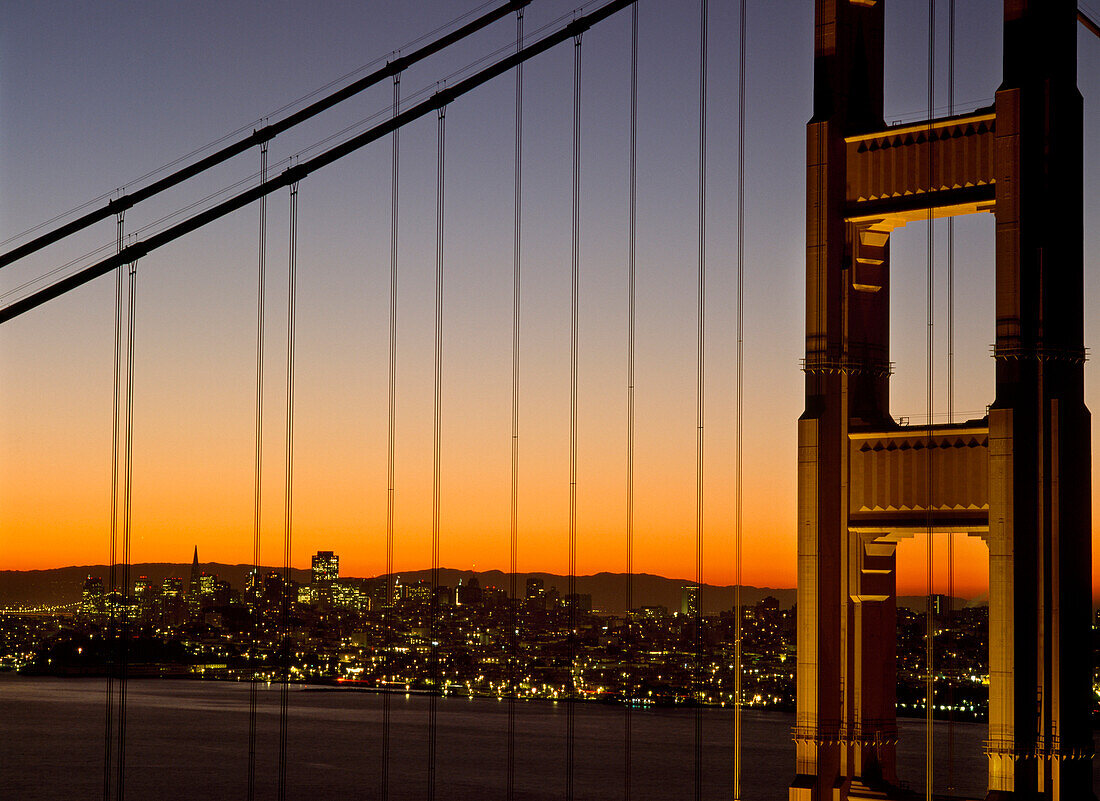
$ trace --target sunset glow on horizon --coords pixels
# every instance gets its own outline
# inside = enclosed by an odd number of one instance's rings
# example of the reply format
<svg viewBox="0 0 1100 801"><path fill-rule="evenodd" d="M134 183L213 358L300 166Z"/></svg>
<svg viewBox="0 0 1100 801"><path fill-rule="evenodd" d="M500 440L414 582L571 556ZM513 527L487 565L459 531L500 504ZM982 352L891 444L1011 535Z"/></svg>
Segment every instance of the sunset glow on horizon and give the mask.
<svg viewBox="0 0 1100 801"><path fill-rule="evenodd" d="M388 0L372 7L373 28L362 9L330 3L291 53L285 29L260 8L217 23L169 3L130 4L120 17L27 4L0 31L0 87L6 108L22 109L0 123L0 239L7 238L248 122L449 20L457 10L443 1L417 7ZM138 275L131 562L188 562L196 545L202 562L252 562L257 210L252 205L141 260ZM385 571L390 139L386 139L301 183L292 564L303 569L318 549L337 552L344 576L374 576ZM796 585L796 422L803 406L805 255L805 124L810 116L813 16L806 3L753 4L748 86L742 583L790 589ZM641 15L634 571L695 580L697 75L682 66L696 57L696 22L656 8ZM507 75L454 103L448 112L441 566L481 570L509 570L513 77ZM108 275L0 328L0 570L33 570L107 562L110 507L113 278ZM627 24L624 16L586 32L583 102L577 573L627 571ZM567 573L571 53L560 48L530 62L526 83L518 571ZM714 9L712 71L725 76L710 88L707 262L708 278L703 581L735 584L736 126L732 7ZM434 120L424 119L402 132L394 569L419 570L431 565ZM980 418L993 398L993 217L977 214L956 223L956 419ZM282 561L286 296L288 200L282 191L269 200L261 563ZM894 235L892 265L893 412L919 420L925 408L926 228L916 223ZM991 23L958 25L968 61L955 95L980 105L993 95L1000 77L1000 0L983 0L958 12ZM922 67L909 74L911 12L890 6L888 18L887 124L925 107ZM272 144L272 164L292 157L316 141L387 106L388 82L355 106ZM82 239L3 270L1 293L113 240L114 221L105 221ZM258 155L249 151L229 172L127 214L130 232L258 169ZM406 96L510 41L515 28L502 23L463 51L416 68L403 78ZM954 534L954 595L980 599L988 589L987 549L979 537ZM1100 330L1100 225L1086 226L1086 343ZM898 547L898 595L927 593L924 535ZM1080 52L1087 130L1100 130L1100 60L1095 47ZM935 418L946 413L946 293L937 285ZM1086 220L1100 219L1100 157L1086 152ZM149 85L109 85L123 60L140 65ZM570 10L559 3L528 10L529 31ZM947 592L946 537L936 538L936 592ZM937 222L936 269L946 264L946 226ZM1086 367L1090 408L1100 410L1093 362ZM1100 577L1100 548L1093 547L1093 573Z"/></svg>

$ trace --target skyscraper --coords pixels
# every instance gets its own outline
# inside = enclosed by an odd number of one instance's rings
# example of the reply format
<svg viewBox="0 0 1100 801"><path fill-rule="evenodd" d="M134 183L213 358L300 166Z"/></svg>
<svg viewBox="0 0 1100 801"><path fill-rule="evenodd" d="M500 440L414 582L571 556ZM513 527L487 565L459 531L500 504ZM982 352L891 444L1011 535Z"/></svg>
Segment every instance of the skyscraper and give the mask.
<svg viewBox="0 0 1100 801"><path fill-rule="evenodd" d="M681 614L693 617L697 616L700 610L699 601L700 587L697 585L683 585L681 592Z"/></svg>
<svg viewBox="0 0 1100 801"><path fill-rule="evenodd" d="M526 593L525 604L528 609L545 609L546 605L546 592L543 579L531 577L526 580Z"/></svg>
<svg viewBox="0 0 1100 801"><path fill-rule="evenodd" d="M197 549L197 544L194 549L193 561L191 568L188 592L189 597L193 601L198 598L200 590L200 574Z"/></svg>
<svg viewBox="0 0 1100 801"><path fill-rule="evenodd" d="M312 584L329 584L339 578L339 557L331 551L318 551L312 558Z"/></svg>
<svg viewBox="0 0 1100 801"><path fill-rule="evenodd" d="M101 578L89 576L83 584L80 608L81 615L88 617L98 616L104 614L105 604L104 586Z"/></svg>

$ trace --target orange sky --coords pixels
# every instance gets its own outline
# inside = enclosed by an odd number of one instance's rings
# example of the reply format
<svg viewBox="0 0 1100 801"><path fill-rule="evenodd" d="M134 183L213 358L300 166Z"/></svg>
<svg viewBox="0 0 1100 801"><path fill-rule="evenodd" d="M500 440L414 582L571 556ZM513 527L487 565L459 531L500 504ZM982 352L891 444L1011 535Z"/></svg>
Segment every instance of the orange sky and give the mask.
<svg viewBox="0 0 1100 801"><path fill-rule="evenodd" d="M132 561L188 561L195 544L203 560L246 564L252 554L253 364L249 288L201 282L181 297L179 269L202 256L202 239L145 262L140 278L135 398ZM111 390L111 282L104 279L4 327L0 340L4 392L0 396L0 538L4 568L29 569L107 561ZM346 575L376 575L384 566L386 397L384 292L361 300L361 310L324 306L326 296L356 294L357 277L303 283L296 410L294 564L304 568L315 550L335 550ZM451 304L445 353L441 563L456 568L507 569L509 529L510 309L497 290ZM653 273L648 280L663 286L638 300L635 570L692 580L695 561L695 435L694 288ZM795 585L795 424L802 407L802 377L796 362L803 335L790 308L776 324L750 297L749 312L760 316L746 338L743 582L789 588ZM590 287L582 304L577 567L580 573L625 570L625 369L621 283ZM568 474L568 284L559 276L535 304L535 320L525 332L521 410L519 570L566 572ZM430 290L413 286L404 299L399 352L395 566L399 571L427 567L430 559L431 439L431 350L423 309L430 309ZM733 324L728 314L712 314L708 335L704 580L733 583ZM270 309L265 421L264 562L277 563L282 552L283 434L282 322L277 297ZM993 368L980 336L985 316L960 322L956 408L965 416L988 403ZM896 374L891 381L896 415L924 410L922 357L911 328L922 323L899 316L894 322ZM980 539L956 536L956 592L969 598L986 592L986 556ZM899 592L925 592L924 547L920 536L899 547ZM991 257L989 214L957 227L956 241L985 261ZM894 266L901 282L919 259L920 230L897 233ZM768 254L793 275L801 258L798 241ZM452 282L474 288L480 277L464 277L470 256L451 262ZM306 237L302 256L323 273L318 243ZM946 590L945 545L937 544L937 589ZM712 259L718 285L731 274L728 253ZM553 272L553 261L535 254L530 269ZM506 278L510 264L502 257L495 269ZM247 227L240 235L242 251L250 247ZM248 259L231 249L223 261Z"/></svg>
<svg viewBox="0 0 1100 801"><path fill-rule="evenodd" d="M252 548L251 509L252 444L247 376L237 378L233 401L216 402L233 376L210 374L218 365L182 360L138 387L135 427L132 561L187 561L195 544L203 561L249 562ZM0 464L0 530L5 568L31 569L106 561L109 492L109 385L77 359L65 369L32 370L5 392L3 421L25 420L29 425L3 425L4 458ZM384 567L385 388L365 384L314 364L299 390L296 426L294 564L304 568L316 549L336 550L345 575L373 575ZM445 405L441 563L458 568L507 569L509 452L506 374L497 371L488 382L454 373ZM694 577L694 430L690 392L679 390L639 402L636 461L635 570L681 578ZM568 433L562 390L531 379L522 432L519 570L566 571ZM791 587L795 582L793 417L769 432L757 426L745 432L744 582L762 586ZM582 402L579 457L578 572L625 570L625 453L623 404ZM430 397L413 377L399 410L395 567L399 570L426 567L430 559L431 444L424 423L430 422ZM708 441L704 579L728 584L734 579L732 429L729 418L717 418ZM282 549L282 406L277 392L270 392L271 416L266 427L264 561L277 563ZM986 591L985 548L979 539L956 535L956 593L970 598ZM919 595L926 585L922 536L899 546L899 592ZM942 537L937 543L937 579L946 590L946 548ZM613 391L598 369L586 373L584 387ZM352 414L346 402L362 390L360 414ZM766 414L764 405L749 404L746 420ZM60 361L69 341L44 357ZM101 336L96 348L109 349L109 338ZM335 377L337 391L325 389Z"/></svg>

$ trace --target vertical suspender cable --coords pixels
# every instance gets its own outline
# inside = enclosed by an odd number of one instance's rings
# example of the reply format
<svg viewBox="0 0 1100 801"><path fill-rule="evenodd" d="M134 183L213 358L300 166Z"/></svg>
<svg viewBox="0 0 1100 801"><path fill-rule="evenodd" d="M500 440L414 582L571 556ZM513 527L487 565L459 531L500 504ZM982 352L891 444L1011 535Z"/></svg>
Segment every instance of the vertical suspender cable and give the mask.
<svg viewBox="0 0 1100 801"><path fill-rule="evenodd" d="M436 218L435 320L434 343L433 420L433 464L431 570L432 594L430 604L430 665L432 688L429 699L429 734L428 801L435 801L436 777L438 696L441 690L436 622L438 606L440 530L441 526L441 414L443 359L444 245L446 105L438 109L437 199Z"/></svg>
<svg viewBox="0 0 1100 801"><path fill-rule="evenodd" d="M510 546L509 560L511 619L510 635L511 651L508 662L509 690L506 768L506 798L511 801L515 798L515 744L516 702L519 674L519 600L517 594L519 438L521 270L522 176L522 138L523 66L521 62L516 68L514 183L512 350L511 425ZM516 11L517 39L517 52L523 48L524 8Z"/></svg>
<svg viewBox="0 0 1100 801"><path fill-rule="evenodd" d="M742 755L742 617L743 458L744 352L744 203L745 131L746 21L746 0L740 0L738 91L738 127L737 248L736 324L737 332L735 430L735 592L734 615L735 630L734 689L734 750L733 801L741 801Z"/></svg>
<svg viewBox="0 0 1100 801"><path fill-rule="evenodd" d="M395 492L395 446L398 290L398 252L400 127L396 127L392 135L390 278L388 359L388 396L386 524L384 596L383 607L390 607L394 597L393 569ZM382 709L381 800L388 801L391 724L391 700L389 692L382 692ZM398 116L400 103L400 72L393 77L393 117Z"/></svg>
<svg viewBox="0 0 1100 801"><path fill-rule="evenodd" d="M580 138L582 35L577 33L574 37L573 133L572 150L571 310L570 351L570 408L568 546L568 600L569 686L566 695L567 719L566 769L566 800L574 801L575 715L577 611L576 584L578 395L579 263L580 187Z"/></svg>
<svg viewBox="0 0 1100 801"><path fill-rule="evenodd" d="M111 495L109 533L108 598L116 591L117 529L118 522L120 393L122 346L123 270L121 266L115 269L114 339L113 364L112 451L111 476ZM108 635L104 654L108 661L107 670L104 744L103 801L110 800L114 727L114 706L115 680L110 663L117 633L115 626L115 608L112 603L108 608ZM116 239L117 253L124 248L124 211L117 214Z"/></svg>
<svg viewBox="0 0 1100 801"><path fill-rule="evenodd" d="M630 616L633 604L634 507L635 383L636 309L636 229L637 205L636 199L637 129L637 61L638 39L638 3L634 2L631 10L629 174L628 289L627 403L627 419L626 560L627 573L626 586L626 601L627 615L625 645L629 658L633 661L633 640L630 623ZM627 698L624 707L624 801L631 801L632 752L632 738L631 699ZM632 694L635 677L631 676L629 690Z"/></svg>
<svg viewBox="0 0 1100 801"><path fill-rule="evenodd" d="M267 195L259 199L259 227L257 289L257 318L254 453L253 563L252 576L252 614L253 640L258 636L258 611L257 596L260 568L262 498L262 435L263 413L263 369L265 326L265 284L266 260ZM250 673L247 790L247 801L255 801L255 767L257 726L258 676L253 668ZM260 151L261 168L260 173L261 184L267 180L268 142L263 142Z"/></svg>
<svg viewBox="0 0 1100 801"><path fill-rule="evenodd" d="M934 732L933 728L934 708L934 641L935 631L933 586L934 568L934 525L932 513L933 477L933 459L935 450L933 410L934 406L934 271L935 259L934 219L931 208L928 214L927 256L928 261L927 384L928 441L927 472L928 501L927 524L927 586L928 590L925 639L926 696L925 713L925 801L932 801L934 778ZM932 191L935 174L935 146L933 121L934 107L935 59L935 0L928 0L929 15L928 50L929 61L928 86L929 128L927 140L928 154L928 190Z"/></svg>
<svg viewBox="0 0 1100 801"><path fill-rule="evenodd" d="M948 362L947 366L948 406L948 422L954 424L954 218L948 218L947 225L948 249L947 254L948 324ZM954 702L954 665L948 676L948 734L947 757L947 792L954 792ZM954 92L955 0L948 0L948 115L954 116ZM948 533L947 547L947 590L946 613L950 628L953 618L954 574L954 545L955 533Z"/></svg>
<svg viewBox="0 0 1100 801"><path fill-rule="evenodd" d="M696 541L695 568L696 600L693 624L695 641L696 704L694 718L694 798L698 801L702 798L703 766L703 727L702 704L704 689L704 668L702 616L704 506L705 343L706 279L706 158L707 154L706 115L708 53L708 0L701 0L700 19L699 143L698 158L698 225L697 370L696 513L695 527Z"/></svg>
<svg viewBox="0 0 1100 801"><path fill-rule="evenodd" d="M293 444L296 313L296 281L298 202L298 182L290 186L290 216L288 258L288 298L286 388L284 529L284 545L281 596L282 622L282 683L280 695L280 720L278 776L278 801L286 801L289 684L292 638L290 623L290 594L293 506Z"/></svg>
<svg viewBox="0 0 1100 801"><path fill-rule="evenodd" d="M128 648L130 635L128 594L130 590L130 548L132 481L133 402L136 286L137 261L128 264L127 298L126 365L123 454L122 555L122 579L118 602L122 604L120 625L119 678L117 722L117 763L116 796L119 801L123 801L125 788L126 705L128 669Z"/></svg>

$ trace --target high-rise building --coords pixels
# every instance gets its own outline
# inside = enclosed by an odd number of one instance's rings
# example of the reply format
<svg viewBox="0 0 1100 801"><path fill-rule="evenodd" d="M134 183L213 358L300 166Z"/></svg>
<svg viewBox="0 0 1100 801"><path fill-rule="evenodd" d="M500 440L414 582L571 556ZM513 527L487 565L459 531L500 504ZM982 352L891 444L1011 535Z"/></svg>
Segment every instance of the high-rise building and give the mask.
<svg viewBox="0 0 1100 801"><path fill-rule="evenodd" d="M439 585L434 590L435 602L442 606L451 606L455 604L455 592L454 588L444 585Z"/></svg>
<svg viewBox="0 0 1100 801"><path fill-rule="evenodd" d="M152 615L155 610L154 605L156 598L156 589L145 575L138 577L134 584L134 593L133 600L140 617L148 617Z"/></svg>
<svg viewBox="0 0 1100 801"><path fill-rule="evenodd" d="M546 608L547 600L547 596L543 579L531 577L526 580L525 605L529 610L541 610Z"/></svg>
<svg viewBox="0 0 1100 801"><path fill-rule="evenodd" d="M312 558L312 584L329 584L339 579L339 557L333 551L318 551Z"/></svg>
<svg viewBox="0 0 1100 801"><path fill-rule="evenodd" d="M947 596L938 593L932 595L932 607L933 615L938 617L944 615L948 609Z"/></svg>
<svg viewBox="0 0 1100 801"><path fill-rule="evenodd" d="M347 582L336 582L332 585L331 592L333 605L338 608L360 611L368 611L371 605L369 596L362 591L361 587Z"/></svg>
<svg viewBox="0 0 1100 801"><path fill-rule="evenodd" d="M216 585L218 580L216 575L207 574L205 572L200 575L198 585L200 596L211 596L215 593Z"/></svg>
<svg viewBox="0 0 1100 801"><path fill-rule="evenodd" d="M257 603L269 612L277 612L282 609L283 602L294 604L298 597L299 583L293 580L284 583L283 577L277 571L270 571L263 575Z"/></svg>
<svg viewBox="0 0 1100 801"><path fill-rule="evenodd" d="M217 576L203 572L199 575L197 583L197 595L193 595L192 602L197 609L204 609L209 608L215 605L215 597L218 580Z"/></svg>
<svg viewBox="0 0 1100 801"><path fill-rule="evenodd" d="M556 608L561 600L561 596L559 590L553 585L549 590L546 591L545 598L545 608Z"/></svg>
<svg viewBox="0 0 1100 801"><path fill-rule="evenodd" d="M186 609L184 593L184 580L180 577L168 577L163 580L161 590L160 605L161 619L165 624L174 625L184 622L186 618Z"/></svg>
<svg viewBox="0 0 1100 801"><path fill-rule="evenodd" d="M91 617L104 614L105 608L105 599L103 582L101 578L88 576L83 585L81 598L80 611L83 616Z"/></svg>
<svg viewBox="0 0 1100 801"><path fill-rule="evenodd" d="M201 574L198 559L197 544L194 549L193 562L192 562L188 592L189 601L193 605L197 604L198 599L200 592L200 587L199 583Z"/></svg>
<svg viewBox="0 0 1100 801"><path fill-rule="evenodd" d="M456 605L460 606L467 605L476 605L482 603L482 589L479 581L476 575L473 575L465 585L460 582L456 590Z"/></svg>
<svg viewBox="0 0 1100 801"><path fill-rule="evenodd" d="M407 585L406 592L406 599L414 603L423 604L427 604L431 602L432 594L432 584L427 581L421 580L413 584Z"/></svg>
<svg viewBox="0 0 1100 801"><path fill-rule="evenodd" d="M250 606L254 606L262 591L262 580L256 569L254 568L249 571L246 581L244 592L247 602Z"/></svg>
<svg viewBox="0 0 1100 801"><path fill-rule="evenodd" d="M700 587L697 585L683 585L681 592L681 614L688 616L695 617L699 615L700 611Z"/></svg>
<svg viewBox="0 0 1100 801"><path fill-rule="evenodd" d="M105 611L109 618L113 620L119 620L127 617L127 611L128 607L127 600L122 592L118 590L113 590L106 593L104 600Z"/></svg>

